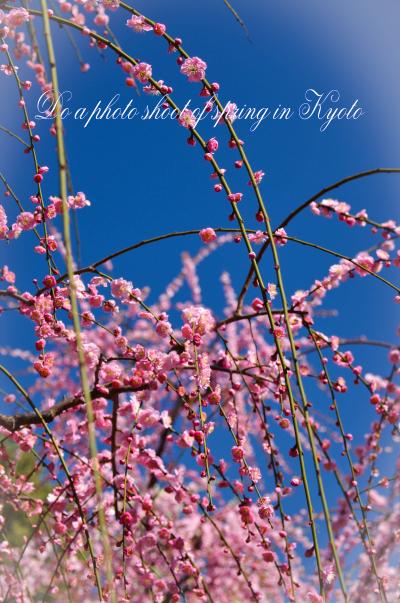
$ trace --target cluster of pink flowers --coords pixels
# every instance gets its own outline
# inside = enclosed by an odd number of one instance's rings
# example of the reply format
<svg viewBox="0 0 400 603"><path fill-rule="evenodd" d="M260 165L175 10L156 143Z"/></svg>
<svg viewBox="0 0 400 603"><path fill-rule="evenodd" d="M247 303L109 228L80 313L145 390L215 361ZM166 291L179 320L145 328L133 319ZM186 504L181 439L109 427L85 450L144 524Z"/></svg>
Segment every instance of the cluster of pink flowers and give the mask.
<svg viewBox="0 0 400 603"><path fill-rule="evenodd" d="M30 18L28 11L22 7L12 8L9 12L0 11L0 24L3 30L2 33L2 37L6 37L10 32L10 30L14 30L19 27L25 24Z"/></svg>
<svg viewBox="0 0 400 603"><path fill-rule="evenodd" d="M52 221L59 215L63 213L62 199L55 196L50 196L49 200L50 202L46 205L40 202L40 198L36 195L31 195L30 201L36 206L35 211L22 211L17 215L14 223L8 226L8 219L6 211L4 207L0 204L0 239L15 239L19 237L23 231L27 231L35 229L38 225ZM81 209L91 205L90 201L88 200L83 192L78 192L77 194L68 196L67 203L70 208L77 209ZM47 237L46 239L42 239L42 243L53 251L58 247L54 237ZM34 248L40 253L43 249L43 245Z"/></svg>
<svg viewBox="0 0 400 603"><path fill-rule="evenodd" d="M181 66L181 72L188 77L189 82L201 82L205 78L205 74L207 66L205 62L198 57L192 57L184 60Z"/></svg>

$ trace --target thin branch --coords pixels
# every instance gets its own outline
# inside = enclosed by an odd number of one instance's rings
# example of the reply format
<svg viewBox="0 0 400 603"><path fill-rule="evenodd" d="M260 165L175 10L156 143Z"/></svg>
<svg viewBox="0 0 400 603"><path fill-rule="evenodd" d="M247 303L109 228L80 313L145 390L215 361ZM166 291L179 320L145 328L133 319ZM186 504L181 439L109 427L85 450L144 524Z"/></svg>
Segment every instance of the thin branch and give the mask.
<svg viewBox="0 0 400 603"><path fill-rule="evenodd" d="M31 148L29 147L31 146L18 135L14 132L8 128L4 126L0 125L0 131L2 131L18 141L27 148Z"/></svg>
<svg viewBox="0 0 400 603"><path fill-rule="evenodd" d="M378 174L400 173L400 168L376 168L369 170L363 171L344 178L320 190L293 210L274 230L275 233L279 228L283 228L289 224L292 220L312 203L329 192L338 188L352 181L373 175ZM237 311L240 311L247 291L254 276L254 272L253 267L250 267L247 277L238 298ZM260 262L265 252L269 245L269 239L263 245L257 256L257 262Z"/></svg>
<svg viewBox="0 0 400 603"><path fill-rule="evenodd" d="M295 237L286 236L287 239L294 242L304 246L311 247L318 250L338 258L348 261L356 267L381 281L388 286L396 291L398 295L400 292L400 288L394 284L390 281L381 276L375 272L369 269L350 257L335 251L329 249L314 243L302 240Z"/></svg>
<svg viewBox="0 0 400 603"><path fill-rule="evenodd" d="M225 5L232 14L233 15L235 19L244 30L247 38L250 42L251 40L248 28L245 23L244 21L236 10L231 4L228 0L223 0Z"/></svg>

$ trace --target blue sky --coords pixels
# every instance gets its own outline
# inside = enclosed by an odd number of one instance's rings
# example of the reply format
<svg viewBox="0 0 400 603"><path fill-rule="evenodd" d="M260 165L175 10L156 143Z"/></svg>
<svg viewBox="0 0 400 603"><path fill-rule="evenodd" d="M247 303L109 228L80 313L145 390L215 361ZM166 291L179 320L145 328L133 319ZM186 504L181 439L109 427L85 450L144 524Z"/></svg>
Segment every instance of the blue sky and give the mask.
<svg viewBox="0 0 400 603"><path fill-rule="evenodd" d="M296 111L309 87L323 93L338 89L344 106L350 106L357 98L366 113L359 120L334 123L322 134L317 120L266 121L252 134L249 123L239 122L236 129L244 141L254 169L263 169L267 174L261 186L274 224L278 224L289 211L324 186L352 173L378 167L400 166L400 85L398 80L400 7L396 1L374 2L370 0L338 1L329 3L251 0L233 2L249 28L251 42L220 0L195 2L146 0L135 5L151 17L166 24L170 34L182 37L187 50L208 62L208 79L221 83L221 100L259 107L291 106ZM93 122L85 129L71 118L65 122L66 141L75 190L83 190L92 202L92 208L78 212L83 265L143 238L172 231L211 226L229 226L226 200L213 192L208 167L198 148L192 149L185 143L186 132L171 121ZM91 70L82 75L67 37L54 26L61 90L72 91L72 107L93 107L99 99L104 105L119 91L122 106L131 99L141 111L153 99L124 86L124 77L111 53L89 49L80 36L73 34ZM364 334L395 342L396 317L392 291L370 279L358 279L347 284L327 298L326 308L340 308L339 319L321 319L320 328L349 338ZM192 105L200 104L199 87L180 78L174 57L160 51L166 44L150 34L138 35L124 27L126 13L115 13L110 25L123 46L134 56L153 64L153 75L173 85L180 105L192 98ZM120 258L115 264L115 274L124 275L140 287L150 285L153 300L180 270L181 241L175 239ZM366 208L370 216L378 221L399 217L400 175L380 175L349 184L333 195L350 203L356 211ZM338 223L317 218L307 211L290 225L289 233L350 255L370 245L371 238L361 229L350 229ZM221 314L224 299L217 279L227 269L238 289L246 273L248 262L244 249L225 245L200 267L205 303ZM319 253L288 245L282 256L288 292L308 286L314 279L325 275L332 259ZM31 189L32 166L16 144L0 132L1 169L28 207L27 191ZM28 235L9 245L1 244L2 261L18 274L17 286L30 289L32 272L43 278L45 263L27 251ZM244 172L236 172L232 165L236 155L227 149L224 129L212 130L210 122L202 131L205 139L217 133L222 145L218 155L239 189L247 192L241 207L250 227L255 227L255 204ZM1 124L20 131L21 115L15 118L16 94L13 79L1 77ZM28 346L31 340L23 320L9 314L1 319L1 345ZM378 371L383 364L385 351L357 349L357 361ZM50 164L56 141L46 135L47 123L37 126L43 140L39 147L40 163ZM367 399L354 396L354 406L344 412L348 421L356 413L363 428L370 419L362 412ZM45 180L45 194L58 193L55 169ZM200 247L199 238L186 239L184 248L194 254ZM36 112L37 88L29 92L31 116ZM33 78L27 68L21 67L21 76Z"/></svg>

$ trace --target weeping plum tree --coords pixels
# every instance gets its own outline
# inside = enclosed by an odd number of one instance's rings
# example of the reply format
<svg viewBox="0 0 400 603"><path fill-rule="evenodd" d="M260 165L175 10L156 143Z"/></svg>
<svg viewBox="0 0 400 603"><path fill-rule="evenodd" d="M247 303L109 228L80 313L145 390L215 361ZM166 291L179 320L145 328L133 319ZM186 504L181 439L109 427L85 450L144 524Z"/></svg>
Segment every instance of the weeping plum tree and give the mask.
<svg viewBox="0 0 400 603"><path fill-rule="evenodd" d="M2 124L1 129L9 144L25 152L25 170L31 175L30 186L19 195L16 183L1 173L5 199L0 206L0 239L10 248L21 238L27 263L31 253L40 256L43 272L31 275L36 286L29 290L18 288L18 275L2 264L0 297L1 321L12 321L17 312L32 335L32 350L2 347L2 413L0 417L0 597L3 602L51 601L170 602L307 601L391 602L398 599L397 567L400 511L398 466L380 469L383 443L398 441L400 350L390 342L339 337L321 330L324 303L334 289L365 279L391 291L394 307L400 300L400 289L391 279L400 262L396 245L400 229L392 218L380 224L365 211L325 196L352 180L399 172L400 168L379 168L355 174L327 187L296 207L278 225L272 226L262 192L263 170L251 166L235 127L235 104L225 104L220 84L207 80L207 64L169 33L168 28L120 0L28 4L0 3L1 77L14 81L13 109L23 118L22 135ZM76 213L99 211L100 199L92 209L85 193L72 189L59 98L64 59L55 56L54 36L82 36L85 45L115 58L101 68L120 70L122 85L140 88L143 93L162 97L163 107L175 112L177 133L185 127L191 151L208 164L218 200L226 205L229 221L221 226L205 215L203 229L164 233L140 240L82 267L76 260L71 225ZM188 237L198 237L200 251L193 257L184 252L182 270L156 301L132 283L135 274L114 274L110 261L144 246L163 245L165 240L178 237L183 248ZM226 305L222 316L203 304L197 267L223 245L239 247L249 265L241 290L234 289L229 272L220 275ZM335 219L337 228L370 229L371 246L353 256L295 237L288 225L304 210L311 220ZM330 270L296 292L289 290L281 264L282 247L294 263L299 245L331 258ZM196 88L207 111L218 111L218 139L190 109L179 107L170 83L182 77L191 91ZM135 51L135 33L151 35L155 49L172 57L168 73L160 73ZM33 100L44 93L50 104L50 145L44 149L32 117ZM381 374L360 365L356 357L361 345L384 348L387 370ZM369 428L360 434L341 412L355 392L369 418ZM130 43L122 49L109 26L119 20L133 31ZM56 191L49 188L48 170L59 174ZM242 217L244 204L256 218L249 226ZM78 47L74 41L83 72L88 69ZM13 358L23 361L24 370L15 371ZM32 81L21 76L30 69ZM237 169L223 169L227 161Z"/></svg>

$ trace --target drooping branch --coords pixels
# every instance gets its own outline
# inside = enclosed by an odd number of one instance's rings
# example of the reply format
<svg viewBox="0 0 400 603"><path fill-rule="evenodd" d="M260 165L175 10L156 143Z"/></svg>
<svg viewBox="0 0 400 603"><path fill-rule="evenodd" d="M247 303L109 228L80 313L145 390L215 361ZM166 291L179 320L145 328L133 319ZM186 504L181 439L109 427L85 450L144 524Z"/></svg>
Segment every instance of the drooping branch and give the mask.
<svg viewBox="0 0 400 603"><path fill-rule="evenodd" d="M363 171L344 178L322 189L313 195L297 207L285 217L283 221L273 230L275 231L281 228L285 228L296 216L313 203L331 191L336 189L352 181L378 174L400 173L400 168L377 168L369 170ZM243 301L251 282L254 277L254 271L253 266L251 266L239 296L237 309L239 312L243 304ZM269 240L267 240L258 253L257 258L257 262L260 262L265 252L269 245Z"/></svg>

